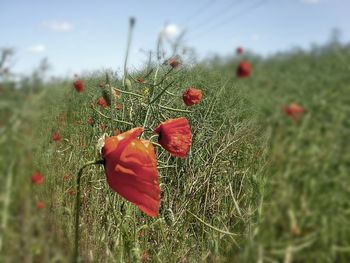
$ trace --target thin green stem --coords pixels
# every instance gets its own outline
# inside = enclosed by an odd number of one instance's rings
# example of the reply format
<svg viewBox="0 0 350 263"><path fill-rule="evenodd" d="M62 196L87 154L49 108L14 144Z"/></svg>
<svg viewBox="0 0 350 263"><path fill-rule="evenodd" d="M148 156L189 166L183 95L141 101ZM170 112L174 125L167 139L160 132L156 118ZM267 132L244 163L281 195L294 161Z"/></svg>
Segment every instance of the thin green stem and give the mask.
<svg viewBox="0 0 350 263"><path fill-rule="evenodd" d="M188 110L173 108L158 104L159 107L163 109L165 109L170 111L179 112L190 113L193 111Z"/></svg>
<svg viewBox="0 0 350 263"><path fill-rule="evenodd" d="M124 64L124 68L123 85L124 89L125 87L125 81L127 74L127 65L129 53L130 48L131 44L132 37L132 33L135 22L135 18L131 17L129 21L129 26L128 39L126 52Z"/></svg>
<svg viewBox="0 0 350 263"><path fill-rule="evenodd" d="M96 161L91 161L86 163L82 166L78 172L77 178L76 181L76 190L75 211L75 230L74 251L72 263L76 263L78 262L79 254L79 226L80 214L81 202L80 197L81 183L81 179L83 172L83 170L87 167L91 165L104 164L104 160L94 160Z"/></svg>

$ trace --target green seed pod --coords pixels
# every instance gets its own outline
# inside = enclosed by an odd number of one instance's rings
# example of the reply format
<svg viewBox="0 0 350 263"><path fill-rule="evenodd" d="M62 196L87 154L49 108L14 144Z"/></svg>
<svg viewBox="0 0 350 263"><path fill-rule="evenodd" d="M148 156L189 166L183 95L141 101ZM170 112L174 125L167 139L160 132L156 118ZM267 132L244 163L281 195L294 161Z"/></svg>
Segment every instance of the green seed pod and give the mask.
<svg viewBox="0 0 350 263"><path fill-rule="evenodd" d="M168 226L172 226L175 220L174 214L171 208L169 208L164 211L164 216L165 222L166 222Z"/></svg>
<svg viewBox="0 0 350 263"><path fill-rule="evenodd" d="M125 88L126 90L130 90L132 87L131 81L127 78L126 77L125 81L124 85L125 83Z"/></svg>
<svg viewBox="0 0 350 263"><path fill-rule="evenodd" d="M109 107L111 104L112 98L111 100L112 95L110 91L110 89L105 87L105 88L102 89L102 95L106 102Z"/></svg>

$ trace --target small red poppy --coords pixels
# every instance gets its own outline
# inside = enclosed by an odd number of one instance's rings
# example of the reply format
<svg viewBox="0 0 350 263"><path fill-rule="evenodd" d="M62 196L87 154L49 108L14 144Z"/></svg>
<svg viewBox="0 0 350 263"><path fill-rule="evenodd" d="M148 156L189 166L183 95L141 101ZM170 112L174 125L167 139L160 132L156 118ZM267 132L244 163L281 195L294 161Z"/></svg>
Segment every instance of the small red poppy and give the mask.
<svg viewBox="0 0 350 263"><path fill-rule="evenodd" d="M180 63L177 59L173 58L170 58L168 61L168 65L169 65L173 68L175 69L176 68L180 65Z"/></svg>
<svg viewBox="0 0 350 263"><path fill-rule="evenodd" d="M36 203L36 208L39 210L44 208L45 206L46 205L42 202L40 201Z"/></svg>
<svg viewBox="0 0 350 263"><path fill-rule="evenodd" d="M197 104L201 101L203 94L202 95L202 90L191 87L190 86L183 94L183 99L184 103L188 106L191 106Z"/></svg>
<svg viewBox="0 0 350 263"><path fill-rule="evenodd" d="M284 106L283 109L283 110L289 117L295 121L299 121L305 112L305 109L297 103L292 103L292 104Z"/></svg>
<svg viewBox="0 0 350 263"><path fill-rule="evenodd" d="M85 88L84 83L80 80L79 79L74 82L74 87L78 93L79 93L83 92Z"/></svg>
<svg viewBox="0 0 350 263"><path fill-rule="evenodd" d="M97 104L104 108L108 108L108 104L107 103L103 97L100 97L98 100Z"/></svg>
<svg viewBox="0 0 350 263"><path fill-rule="evenodd" d="M157 161L154 148L151 142L136 138L143 132L143 128L139 127L123 133L117 136L107 137L102 151L105 162L105 171L108 183L111 188L127 200L139 207L141 211L152 217L157 217L160 204L160 189L158 180Z"/></svg>
<svg viewBox="0 0 350 263"><path fill-rule="evenodd" d="M55 132L54 134L53 132L52 139L53 141L57 142L61 140L61 136L59 132Z"/></svg>
<svg viewBox="0 0 350 263"><path fill-rule="evenodd" d="M159 134L158 142L162 145L163 149L164 148L173 155L181 158L185 158L190 148L192 141L192 136L189 124L187 119L183 117L175 119L170 119L166 121L161 123L154 131Z"/></svg>
<svg viewBox="0 0 350 263"><path fill-rule="evenodd" d="M236 72L237 77L240 78L245 78L250 76L251 72L251 67L250 63L246 61L242 61L238 66Z"/></svg>
<svg viewBox="0 0 350 263"><path fill-rule="evenodd" d="M87 122L89 125L93 125L94 123L94 119L91 117L89 117L87 121Z"/></svg>
<svg viewBox="0 0 350 263"><path fill-rule="evenodd" d="M242 54L244 50L242 47L237 47L236 52L238 54Z"/></svg>
<svg viewBox="0 0 350 263"><path fill-rule="evenodd" d="M39 171L35 171L32 176L31 179L32 183L35 185L39 185L43 183L44 182L44 178L40 172Z"/></svg>

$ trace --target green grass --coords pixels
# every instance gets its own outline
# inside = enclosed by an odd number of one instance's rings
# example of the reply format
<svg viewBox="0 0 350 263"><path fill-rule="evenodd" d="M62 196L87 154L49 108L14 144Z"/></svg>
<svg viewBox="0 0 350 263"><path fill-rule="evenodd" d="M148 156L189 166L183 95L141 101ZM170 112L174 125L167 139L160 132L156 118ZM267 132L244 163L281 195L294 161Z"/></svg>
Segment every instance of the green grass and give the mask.
<svg viewBox="0 0 350 263"><path fill-rule="evenodd" d="M163 84L174 82L169 91L176 96L165 94L160 103L172 108L189 109L192 113L176 112L158 108L156 103L149 116L146 127L145 138L153 136L152 129L165 119L184 116L189 119L194 137L190 155L184 160L173 157L156 145L162 196L160 215L157 219L150 219L111 190L106 182L103 167L91 167L86 169L82 180L81 255L83 262L305 262L350 262L350 182L349 178L350 88L350 47L331 47L309 53L297 52L274 57L264 60L252 57L253 73L249 79L237 80L234 75L237 61L233 60L226 64L199 65L191 69L184 68L171 72ZM107 119L92 108L91 104L109 118L110 112L96 107L96 99L102 95L98 84L105 79L103 75L92 75L83 79L88 89L82 94L77 94L68 83L56 83L41 87L27 87L21 90L3 89L0 99L0 148L2 241L1 262L69 262L73 249L74 197L69 194L75 187L75 177L80 167L88 161L99 158L96 148L97 139L105 132L111 134L116 127L123 131L143 125L147 109L147 100L123 94L118 102L124 105L123 110L114 112L113 118L134 123L129 125ZM184 108L181 98L182 91L190 85L203 89L205 98L198 106ZM293 123L281 110L282 106L292 102L299 102L308 111L299 123ZM30 176L38 168L45 176L45 184L38 186L31 186ZM51 134L59 130L63 140L58 143L51 142ZM132 92L144 94L142 84L133 83ZM34 207L37 200L45 202L46 208L39 211ZM91 115L95 120L95 126L88 125L86 121ZM161 79L168 68L161 68L157 80ZM121 87L120 80L112 79L113 86ZM100 124L107 125L106 131L101 131ZM67 174L72 178L67 181L62 178Z"/></svg>

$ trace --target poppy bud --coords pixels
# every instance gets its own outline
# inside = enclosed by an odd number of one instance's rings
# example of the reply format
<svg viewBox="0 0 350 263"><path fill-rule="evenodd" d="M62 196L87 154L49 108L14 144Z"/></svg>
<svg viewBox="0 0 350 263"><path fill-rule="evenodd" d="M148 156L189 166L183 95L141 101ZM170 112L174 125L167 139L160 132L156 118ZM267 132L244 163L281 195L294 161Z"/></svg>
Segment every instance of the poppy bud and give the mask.
<svg viewBox="0 0 350 263"><path fill-rule="evenodd" d="M202 90L190 87L183 93L183 99L184 103L188 106L191 106L197 104L201 101L202 97Z"/></svg>
<svg viewBox="0 0 350 263"><path fill-rule="evenodd" d="M105 138L102 150L102 154L105 161L105 171L108 183L111 188L127 200L135 204L142 211L148 215L153 217L157 217L160 204L160 189L158 181L157 161L153 145L149 141L136 138L143 132L143 128L139 127L115 136Z"/></svg>
<svg viewBox="0 0 350 263"><path fill-rule="evenodd" d="M80 80L79 79L74 82L74 87L78 93L79 93L83 92L85 88L84 83Z"/></svg>
<svg viewBox="0 0 350 263"><path fill-rule="evenodd" d="M251 66L248 61L243 61L238 65L237 69L236 74L238 78L244 78L249 77L249 76L251 73Z"/></svg>
<svg viewBox="0 0 350 263"><path fill-rule="evenodd" d="M181 158L185 158L190 148L192 141L192 136L189 124L187 118L181 117L183 118L171 119L161 123L154 131L159 134L158 140L162 147L167 150L171 154Z"/></svg>
<svg viewBox="0 0 350 263"><path fill-rule="evenodd" d="M130 80L127 78L125 80L125 86L126 90L130 90L132 88L132 84Z"/></svg>

